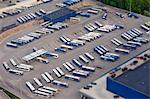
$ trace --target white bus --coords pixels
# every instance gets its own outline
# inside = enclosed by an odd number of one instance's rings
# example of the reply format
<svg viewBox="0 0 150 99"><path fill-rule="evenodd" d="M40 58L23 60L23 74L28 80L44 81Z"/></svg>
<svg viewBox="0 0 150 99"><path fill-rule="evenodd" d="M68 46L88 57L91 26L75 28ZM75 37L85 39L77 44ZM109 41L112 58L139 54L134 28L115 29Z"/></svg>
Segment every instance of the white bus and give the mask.
<svg viewBox="0 0 150 99"><path fill-rule="evenodd" d="M129 41L126 43L136 45L138 46L140 46L143 45L139 42Z"/></svg>
<svg viewBox="0 0 150 99"><path fill-rule="evenodd" d="M41 88L38 88L38 92L39 91L46 93L47 93L52 96L54 95L52 91Z"/></svg>
<svg viewBox="0 0 150 99"><path fill-rule="evenodd" d="M112 39L114 40L121 45L124 44L122 42L115 38Z"/></svg>
<svg viewBox="0 0 150 99"><path fill-rule="evenodd" d="M82 70L95 72L95 68L90 66L82 66Z"/></svg>
<svg viewBox="0 0 150 99"><path fill-rule="evenodd" d="M7 70L11 73L13 73L17 75L23 75L23 71L12 69Z"/></svg>
<svg viewBox="0 0 150 99"><path fill-rule="evenodd" d="M110 41L117 46L120 46L120 44L113 39Z"/></svg>
<svg viewBox="0 0 150 99"><path fill-rule="evenodd" d="M71 63L67 62L66 61L66 65L67 65L73 70L75 70L75 68Z"/></svg>
<svg viewBox="0 0 150 99"><path fill-rule="evenodd" d="M41 87L44 85L38 80L40 79L34 78L33 79L38 86Z"/></svg>
<svg viewBox="0 0 150 99"><path fill-rule="evenodd" d="M49 94L41 91L36 90L33 92L39 96L45 96L49 98L51 96Z"/></svg>
<svg viewBox="0 0 150 99"><path fill-rule="evenodd" d="M45 72L45 75L52 81L55 79L47 72Z"/></svg>
<svg viewBox="0 0 150 99"><path fill-rule="evenodd" d="M124 54L129 54L131 52L128 50L119 48L115 48L115 51L117 52L126 53Z"/></svg>
<svg viewBox="0 0 150 99"><path fill-rule="evenodd" d="M27 80L26 85L32 92L36 90L34 86L28 81Z"/></svg>
<svg viewBox="0 0 150 99"><path fill-rule="evenodd" d="M90 54L86 52L85 55L85 56L91 60L92 60L96 59Z"/></svg>
<svg viewBox="0 0 150 99"><path fill-rule="evenodd" d="M65 48L71 50L74 48L71 46L65 45L61 45L61 48Z"/></svg>
<svg viewBox="0 0 150 99"><path fill-rule="evenodd" d="M77 71L73 71L73 75L83 77L88 77L88 74L81 72Z"/></svg>
<svg viewBox="0 0 150 99"><path fill-rule="evenodd" d="M30 68L32 71L34 68L34 67L30 65L24 64L20 64L20 66L22 66Z"/></svg>
<svg viewBox="0 0 150 99"><path fill-rule="evenodd" d="M73 70L67 65L65 64L67 63L63 63L64 68L70 72Z"/></svg>
<svg viewBox="0 0 150 99"><path fill-rule="evenodd" d="M19 65L18 64L15 68L22 71L30 71L30 68Z"/></svg>
<svg viewBox="0 0 150 99"><path fill-rule="evenodd" d="M65 74L60 67L56 67L56 69L63 77Z"/></svg>
<svg viewBox="0 0 150 99"><path fill-rule="evenodd" d="M80 81L80 77L75 76L66 74L65 76L65 80L66 79L77 81Z"/></svg>
<svg viewBox="0 0 150 99"><path fill-rule="evenodd" d="M10 68L8 64L6 63L8 62L3 62L3 65L6 70L9 70Z"/></svg>
<svg viewBox="0 0 150 99"><path fill-rule="evenodd" d="M55 80L54 79L53 84L56 85L64 87L69 87L69 84L65 82L57 81L59 80Z"/></svg>
<svg viewBox="0 0 150 99"><path fill-rule="evenodd" d="M104 26L100 23L101 22L96 21L95 20L95 24L100 27Z"/></svg>
<svg viewBox="0 0 150 99"><path fill-rule="evenodd" d="M44 74L41 74L42 78L48 83L50 83L51 82L48 77Z"/></svg>
<svg viewBox="0 0 150 99"><path fill-rule="evenodd" d="M9 58L10 62L13 66L17 66L17 63L13 60L15 59L10 58L10 60Z"/></svg>
<svg viewBox="0 0 150 99"><path fill-rule="evenodd" d="M83 62L88 64L89 63L88 58L87 60L84 56L80 55L79 56L79 60L80 58Z"/></svg>
<svg viewBox="0 0 150 99"><path fill-rule="evenodd" d="M59 74L59 72L55 69L53 69L53 71L58 78L62 77L61 76L61 74Z"/></svg>
<svg viewBox="0 0 150 99"><path fill-rule="evenodd" d="M51 87L45 86L43 86L44 89L52 91L56 93L58 93L59 90Z"/></svg>
<svg viewBox="0 0 150 99"><path fill-rule="evenodd" d="M102 48L107 52L109 52L109 51L105 46L101 45L99 46Z"/></svg>
<svg viewBox="0 0 150 99"><path fill-rule="evenodd" d="M98 14L98 11L92 10L88 10L88 13L97 14Z"/></svg>

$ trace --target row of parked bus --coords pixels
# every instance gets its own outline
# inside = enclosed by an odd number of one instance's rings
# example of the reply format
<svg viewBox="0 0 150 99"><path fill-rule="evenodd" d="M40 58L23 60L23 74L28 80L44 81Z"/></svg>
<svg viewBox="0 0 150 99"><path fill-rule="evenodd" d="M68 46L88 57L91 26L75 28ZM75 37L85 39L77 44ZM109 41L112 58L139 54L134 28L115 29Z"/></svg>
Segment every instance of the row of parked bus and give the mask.
<svg viewBox="0 0 150 99"><path fill-rule="evenodd" d="M9 66L11 65L7 63L9 62L3 62L3 66L8 72L18 75L23 75L24 72L27 72L32 70L35 68L33 66L25 64L21 64L17 63L14 59L10 58L9 60L11 64L13 67Z"/></svg>
<svg viewBox="0 0 150 99"><path fill-rule="evenodd" d="M83 0L65 0L63 3L70 6L80 2Z"/></svg>

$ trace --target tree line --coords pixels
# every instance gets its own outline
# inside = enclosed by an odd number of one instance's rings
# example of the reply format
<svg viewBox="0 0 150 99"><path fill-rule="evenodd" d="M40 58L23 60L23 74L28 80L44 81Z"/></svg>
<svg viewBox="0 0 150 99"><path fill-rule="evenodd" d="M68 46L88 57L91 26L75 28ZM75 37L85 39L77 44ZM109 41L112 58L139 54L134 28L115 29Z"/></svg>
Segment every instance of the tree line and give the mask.
<svg viewBox="0 0 150 99"><path fill-rule="evenodd" d="M144 15L145 15L150 17L150 0L98 0L106 4L116 7L128 10L130 10L130 1L131 3L131 8L132 10L130 11L134 12Z"/></svg>

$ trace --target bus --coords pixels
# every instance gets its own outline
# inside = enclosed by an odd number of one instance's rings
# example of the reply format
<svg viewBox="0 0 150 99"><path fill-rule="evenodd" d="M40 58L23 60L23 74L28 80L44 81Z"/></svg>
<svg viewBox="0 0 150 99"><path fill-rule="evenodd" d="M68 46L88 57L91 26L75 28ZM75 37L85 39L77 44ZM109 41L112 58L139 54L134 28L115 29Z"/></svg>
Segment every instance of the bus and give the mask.
<svg viewBox="0 0 150 99"><path fill-rule="evenodd" d="M48 90L55 92L53 93L58 93L59 90L51 87L45 86L44 86L41 88Z"/></svg>
<svg viewBox="0 0 150 99"><path fill-rule="evenodd" d="M59 38L62 42L67 43L68 41L62 37Z"/></svg>
<svg viewBox="0 0 150 99"><path fill-rule="evenodd" d="M122 42L115 38L112 39L114 40L121 45L124 44Z"/></svg>
<svg viewBox="0 0 150 99"><path fill-rule="evenodd" d="M89 63L88 58L87 60L84 56L80 55L79 54L79 59L83 61L84 63L88 64Z"/></svg>
<svg viewBox="0 0 150 99"><path fill-rule="evenodd" d="M14 69L9 69L8 71L11 73L18 75L23 75L23 71L18 70Z"/></svg>
<svg viewBox="0 0 150 99"><path fill-rule="evenodd" d="M98 49L98 48L94 48L94 51L100 55L101 55L105 54Z"/></svg>
<svg viewBox="0 0 150 99"><path fill-rule="evenodd" d="M120 46L120 44L113 39L110 41L117 46Z"/></svg>
<svg viewBox="0 0 150 99"><path fill-rule="evenodd" d="M65 74L60 67L56 67L56 69L63 77Z"/></svg>
<svg viewBox="0 0 150 99"><path fill-rule="evenodd" d="M67 65L65 64L67 63L63 63L64 68L70 72L73 70Z"/></svg>
<svg viewBox="0 0 150 99"><path fill-rule="evenodd" d="M10 68L8 64L6 63L8 62L3 62L3 65L6 70L9 70Z"/></svg>
<svg viewBox="0 0 150 99"><path fill-rule="evenodd" d="M123 43L123 47L126 48L136 49L138 47L136 45L130 44L125 43L124 45Z"/></svg>
<svg viewBox="0 0 150 99"><path fill-rule="evenodd" d="M90 66L82 66L82 70L88 71L95 72L95 68Z"/></svg>
<svg viewBox="0 0 150 99"><path fill-rule="evenodd" d="M30 68L18 65L15 67L15 68L21 71L30 71Z"/></svg>
<svg viewBox="0 0 150 99"><path fill-rule="evenodd" d="M73 50L73 47L71 46L65 45L61 45L61 48L65 48L71 50Z"/></svg>
<svg viewBox="0 0 150 99"><path fill-rule="evenodd" d="M100 50L101 52L106 53L106 51L102 48L100 46L96 46L96 48Z"/></svg>
<svg viewBox="0 0 150 99"><path fill-rule="evenodd" d="M27 80L26 85L30 90L32 92L36 90L34 86L28 81Z"/></svg>
<svg viewBox="0 0 150 99"><path fill-rule="evenodd" d="M89 76L87 73L85 73L77 71L73 71L73 75L82 77L86 77L85 78Z"/></svg>
<svg viewBox="0 0 150 99"><path fill-rule="evenodd" d="M139 30L136 28L133 29L142 35L143 33Z"/></svg>
<svg viewBox="0 0 150 99"><path fill-rule="evenodd" d="M115 48L116 53L117 52L120 52L125 54L129 54L131 52L128 50L119 48Z"/></svg>
<svg viewBox="0 0 150 99"><path fill-rule="evenodd" d="M120 58L120 55L112 53L106 53L105 56L109 56L116 59Z"/></svg>
<svg viewBox="0 0 150 99"><path fill-rule="evenodd" d="M23 66L31 69L32 71L34 68L34 67L30 65L24 64L20 64L20 66Z"/></svg>
<svg viewBox="0 0 150 99"><path fill-rule="evenodd" d="M53 71L58 78L62 77L61 76L61 74L59 74L59 72L55 69L53 69Z"/></svg>
<svg viewBox="0 0 150 99"><path fill-rule="evenodd" d="M150 31L150 28L146 27L145 25L141 25L140 27L145 30L148 31Z"/></svg>
<svg viewBox="0 0 150 99"><path fill-rule="evenodd" d="M77 66L82 67L82 65L77 59L73 59L72 62L77 65Z"/></svg>
<svg viewBox="0 0 150 99"><path fill-rule="evenodd" d="M126 31L127 34L133 38L137 37L130 32L129 30L127 33Z"/></svg>
<svg viewBox="0 0 150 99"><path fill-rule="evenodd" d="M101 22L96 21L95 20L95 24L100 27L104 26L100 23Z"/></svg>
<svg viewBox="0 0 150 99"><path fill-rule="evenodd" d="M131 31L138 35L138 36L142 35L140 33L133 29Z"/></svg>
<svg viewBox="0 0 150 99"><path fill-rule="evenodd" d="M61 36L68 42L72 41L71 40L71 39L64 35Z"/></svg>
<svg viewBox="0 0 150 99"><path fill-rule="evenodd" d="M130 40L134 38L125 32L124 35L125 35L130 38Z"/></svg>
<svg viewBox="0 0 150 99"><path fill-rule="evenodd" d="M53 84L56 85L64 87L67 87L68 89L69 85L69 84L65 82L57 81L59 80L55 80L54 79Z"/></svg>
<svg viewBox="0 0 150 99"><path fill-rule="evenodd" d="M10 58L9 60L10 62L13 66L17 66L17 63L13 60L15 59Z"/></svg>
<svg viewBox="0 0 150 99"><path fill-rule="evenodd" d="M43 85L39 79L37 78L33 78L34 82L40 87L44 86Z"/></svg>
<svg viewBox="0 0 150 99"><path fill-rule="evenodd" d="M34 93L39 96L46 96L48 98L51 96L47 93L41 91L35 90Z"/></svg>
<svg viewBox="0 0 150 99"><path fill-rule="evenodd" d="M51 82L48 77L44 74L41 74L42 78L48 83L50 83Z"/></svg>
<svg viewBox="0 0 150 99"><path fill-rule="evenodd" d="M102 19L105 19L106 21L108 14L106 13L104 13L102 17Z"/></svg>
<svg viewBox="0 0 150 99"><path fill-rule="evenodd" d="M45 59L41 57L37 57L36 59L40 62L47 64L49 63L48 59Z"/></svg>
<svg viewBox="0 0 150 99"><path fill-rule="evenodd" d="M65 77L65 79L67 79L79 82L80 81L80 77L75 76L66 74Z"/></svg>
<svg viewBox="0 0 150 99"><path fill-rule="evenodd" d="M97 14L98 14L98 11L92 10L88 10L88 13Z"/></svg>
<svg viewBox="0 0 150 99"><path fill-rule="evenodd" d="M86 52L85 55L85 56L91 60L94 60L95 59L91 54Z"/></svg>
<svg viewBox="0 0 150 99"><path fill-rule="evenodd" d="M129 37L124 34L121 34L121 37L129 41L131 39Z"/></svg>
<svg viewBox="0 0 150 99"><path fill-rule="evenodd" d="M66 63L67 67L68 66L73 70L75 70L75 68L71 63L67 62Z"/></svg>
<svg viewBox="0 0 150 99"><path fill-rule="evenodd" d="M128 41L127 43L133 45L140 46L143 45L139 42L132 41Z"/></svg>
<svg viewBox="0 0 150 99"><path fill-rule="evenodd" d="M49 80L53 81L55 79L50 75L51 74L47 72L43 73L48 77Z"/></svg>
<svg viewBox="0 0 150 99"><path fill-rule="evenodd" d="M16 48L18 48L18 45L16 44L11 43L7 42L6 45L6 46Z"/></svg>
<svg viewBox="0 0 150 99"><path fill-rule="evenodd" d="M117 60L114 58L102 55L102 56L99 57L103 60L113 62Z"/></svg>
<svg viewBox="0 0 150 99"><path fill-rule="evenodd" d="M39 89L37 90L45 93L48 93L49 95L54 96L53 92L52 91L41 88L37 88Z"/></svg>
<svg viewBox="0 0 150 99"><path fill-rule="evenodd" d="M101 45L99 46L107 52L109 52L109 51L105 46Z"/></svg>

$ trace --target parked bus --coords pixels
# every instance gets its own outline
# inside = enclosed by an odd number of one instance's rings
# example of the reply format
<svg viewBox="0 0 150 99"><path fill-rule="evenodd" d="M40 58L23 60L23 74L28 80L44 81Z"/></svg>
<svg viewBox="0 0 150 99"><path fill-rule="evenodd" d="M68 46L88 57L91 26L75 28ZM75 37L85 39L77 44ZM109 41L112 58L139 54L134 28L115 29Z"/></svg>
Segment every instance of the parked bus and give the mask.
<svg viewBox="0 0 150 99"><path fill-rule="evenodd" d="M52 91L41 88L38 88L38 92L39 91L46 93L47 93L52 96L54 95Z"/></svg>
<svg viewBox="0 0 150 99"><path fill-rule="evenodd" d="M110 41L117 46L120 46L120 44L113 39Z"/></svg>
<svg viewBox="0 0 150 99"><path fill-rule="evenodd" d="M109 51L105 46L101 45L99 46L107 52L109 52Z"/></svg>
<svg viewBox="0 0 150 99"><path fill-rule="evenodd" d="M95 68L94 67L86 66L82 66L82 70L88 71L95 72Z"/></svg>
<svg viewBox="0 0 150 99"><path fill-rule="evenodd" d="M30 68L19 65L18 64L15 68L21 71L30 71Z"/></svg>
<svg viewBox="0 0 150 99"><path fill-rule="evenodd" d="M101 55L105 54L98 49L98 48L94 48L94 51L100 55Z"/></svg>
<svg viewBox="0 0 150 99"><path fill-rule="evenodd" d="M50 83L51 82L48 77L44 74L41 74L42 78L48 83Z"/></svg>
<svg viewBox="0 0 150 99"><path fill-rule="evenodd" d="M69 84L65 82L57 81L59 80L55 80L54 79L53 84L56 85L64 87L69 87Z"/></svg>
<svg viewBox="0 0 150 99"><path fill-rule="evenodd" d="M16 48L18 48L18 45L16 44L11 43L7 42L6 45L6 46Z"/></svg>
<svg viewBox="0 0 150 99"><path fill-rule="evenodd" d="M79 59L81 59L84 63L88 64L89 63L88 58L87 60L84 56L80 55L79 54Z"/></svg>
<svg viewBox="0 0 150 99"><path fill-rule="evenodd" d="M66 63L67 67L68 66L73 70L75 70L75 68L71 63L67 62Z"/></svg>
<svg viewBox="0 0 150 99"><path fill-rule="evenodd" d="M23 75L23 71L12 69L7 70L11 73L18 75Z"/></svg>
<svg viewBox="0 0 150 99"><path fill-rule="evenodd" d="M121 45L124 44L122 42L115 38L112 39L114 40Z"/></svg>
<svg viewBox="0 0 150 99"><path fill-rule="evenodd" d="M71 46L65 45L61 45L61 48L65 48L71 50L74 48Z"/></svg>
<svg viewBox="0 0 150 99"><path fill-rule="evenodd" d="M44 86L43 85L39 79L37 78L33 78L34 82L40 87Z"/></svg>
<svg viewBox="0 0 150 99"><path fill-rule="evenodd" d="M131 39L129 37L123 34L121 34L121 37L129 41Z"/></svg>
<svg viewBox="0 0 150 99"><path fill-rule="evenodd" d="M143 45L139 42L129 41L126 43L138 46L139 46Z"/></svg>
<svg viewBox="0 0 150 99"><path fill-rule="evenodd" d="M58 93L59 90L51 87L45 86L44 86L41 88L52 91L56 93Z"/></svg>
<svg viewBox="0 0 150 99"><path fill-rule="evenodd" d="M13 60L15 59L10 58L9 60L10 62L13 66L17 66L17 63Z"/></svg>
<svg viewBox="0 0 150 99"><path fill-rule="evenodd" d="M62 37L59 38L62 42L67 43L68 41Z"/></svg>
<svg viewBox="0 0 150 99"><path fill-rule="evenodd" d="M103 56L100 56L101 59L107 61L111 61L112 62L116 61L114 58L102 55Z"/></svg>
<svg viewBox="0 0 150 99"><path fill-rule="evenodd" d="M3 62L3 65L6 70L9 70L10 68L8 64L6 63L8 62Z"/></svg>
<svg viewBox="0 0 150 99"><path fill-rule="evenodd" d="M88 13L97 14L98 14L98 11L92 10L88 10Z"/></svg>
<svg viewBox="0 0 150 99"><path fill-rule="evenodd" d="M148 31L150 31L150 28L146 27L145 25L141 25L140 27L145 30Z"/></svg>
<svg viewBox="0 0 150 99"><path fill-rule="evenodd" d="M136 45L130 44L125 44L127 43L123 44L123 47L126 48L136 49L138 47Z"/></svg>
<svg viewBox="0 0 150 99"><path fill-rule="evenodd" d="M77 66L82 67L82 65L77 59L73 59L72 62L77 65Z"/></svg>
<svg viewBox="0 0 150 99"><path fill-rule="evenodd" d="M63 77L65 74L60 67L56 67L56 69Z"/></svg>
<svg viewBox="0 0 150 99"><path fill-rule="evenodd" d="M28 81L27 80L26 85L30 90L32 92L36 90L34 86Z"/></svg>
<svg viewBox="0 0 150 99"><path fill-rule="evenodd" d="M70 72L73 70L67 65L65 64L67 63L63 63L64 68Z"/></svg>
<svg viewBox="0 0 150 99"><path fill-rule="evenodd" d="M23 66L31 69L32 71L34 68L34 67L30 65L24 64L20 64L20 66Z"/></svg>
<svg viewBox="0 0 150 99"><path fill-rule="evenodd" d="M47 72L43 73L48 77L49 80L53 81L55 79Z"/></svg>
<svg viewBox="0 0 150 99"><path fill-rule="evenodd" d="M86 52L85 55L85 56L91 60L94 60L95 59L91 54Z"/></svg>
<svg viewBox="0 0 150 99"><path fill-rule="evenodd" d="M41 91L35 90L34 93L39 96L45 96L49 98L51 96L49 94Z"/></svg>
<svg viewBox="0 0 150 99"><path fill-rule="evenodd" d="M110 53L106 53L105 56L109 56L116 59L120 58L120 55L118 54Z"/></svg>
<svg viewBox="0 0 150 99"><path fill-rule="evenodd" d="M74 81L78 81L79 82L80 81L80 77L75 76L66 74L65 77L65 79L69 79Z"/></svg>
<svg viewBox="0 0 150 99"><path fill-rule="evenodd" d="M96 46L96 48L102 52L103 54L107 52L102 48L100 46Z"/></svg>
<svg viewBox="0 0 150 99"><path fill-rule="evenodd" d="M95 20L95 24L100 27L104 26L100 23L101 22L96 21Z"/></svg>
<svg viewBox="0 0 150 99"><path fill-rule="evenodd" d="M57 70L55 69L53 69L53 71L58 78L62 77L61 76Z"/></svg>
<svg viewBox="0 0 150 99"><path fill-rule="evenodd" d="M86 77L85 78L89 76L87 73L85 73L77 71L73 71L73 75L82 77Z"/></svg>
<svg viewBox="0 0 150 99"><path fill-rule="evenodd" d="M120 52L125 54L129 54L131 52L128 50L119 48L115 48L116 53L117 52Z"/></svg>

